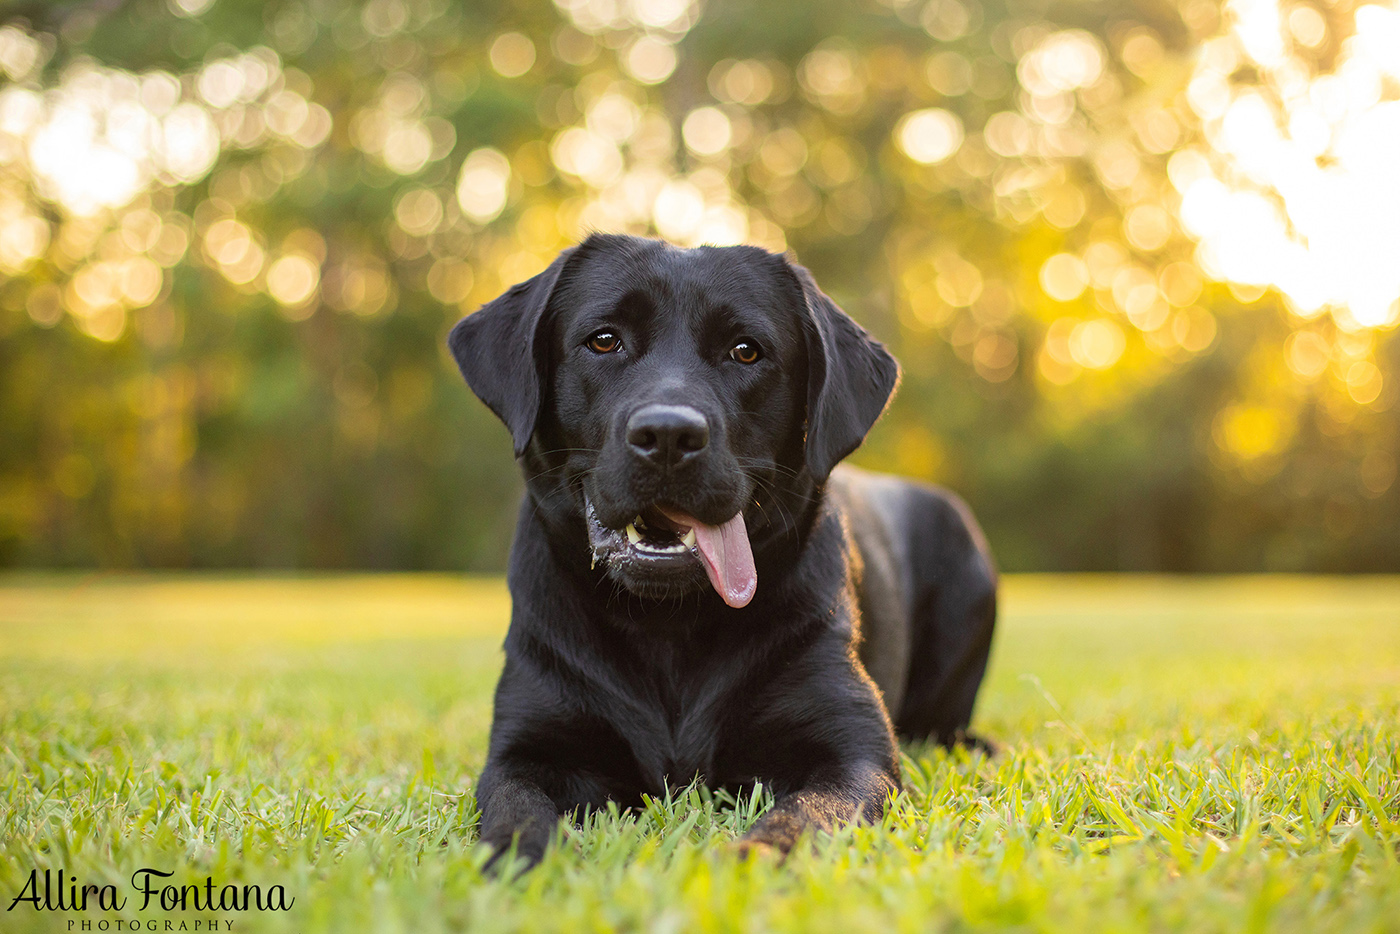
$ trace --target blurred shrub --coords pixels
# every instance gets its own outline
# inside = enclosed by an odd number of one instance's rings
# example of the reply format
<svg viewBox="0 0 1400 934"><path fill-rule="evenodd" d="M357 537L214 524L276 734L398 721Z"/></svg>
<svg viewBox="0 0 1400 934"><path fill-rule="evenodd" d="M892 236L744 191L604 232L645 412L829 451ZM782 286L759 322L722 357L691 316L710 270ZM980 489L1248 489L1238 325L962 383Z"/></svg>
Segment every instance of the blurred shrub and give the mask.
<svg viewBox="0 0 1400 934"><path fill-rule="evenodd" d="M535 271L589 228L659 234L682 244L751 242L794 253L845 307L896 349L907 374L898 401L857 460L951 485L972 500L1007 568L1400 569L1395 420L1400 217L1400 14L1391 6L1249 0L1104 4L957 0L779 3L678 0L558 0L554 2L136 0L125 4L8 4L0 38L0 480L0 563L26 565L500 568L519 490L504 433L461 385L442 344L451 322Z"/></svg>

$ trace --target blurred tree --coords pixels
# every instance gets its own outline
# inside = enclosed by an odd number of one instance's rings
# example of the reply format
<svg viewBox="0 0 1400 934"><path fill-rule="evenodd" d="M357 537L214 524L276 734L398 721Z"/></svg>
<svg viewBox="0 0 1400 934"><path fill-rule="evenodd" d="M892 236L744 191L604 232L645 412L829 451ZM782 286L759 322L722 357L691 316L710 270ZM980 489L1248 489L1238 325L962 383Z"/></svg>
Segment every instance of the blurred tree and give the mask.
<svg viewBox="0 0 1400 934"><path fill-rule="evenodd" d="M442 343L452 321L540 268L589 228L659 234L682 244L751 242L795 253L846 308L892 345L906 368L900 398L856 460L949 484L971 499L1008 569L1400 570L1395 421L1400 193L1391 169L1400 155L1400 13L1388 6L1258 0L1104 3L933 0L740 4L729 0L558 0L547 2L116 0L112 2L0 4L0 445L0 564L24 565L500 568L519 489L504 433L461 385Z"/></svg>

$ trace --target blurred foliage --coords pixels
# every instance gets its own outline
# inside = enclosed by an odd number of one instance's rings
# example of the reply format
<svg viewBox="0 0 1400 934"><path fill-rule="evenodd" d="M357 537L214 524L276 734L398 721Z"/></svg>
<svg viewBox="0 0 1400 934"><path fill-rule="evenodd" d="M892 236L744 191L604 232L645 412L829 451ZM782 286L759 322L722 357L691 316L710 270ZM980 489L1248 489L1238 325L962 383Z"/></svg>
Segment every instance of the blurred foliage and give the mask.
<svg viewBox="0 0 1400 934"><path fill-rule="evenodd" d="M1045 0L816 0L803 4L676 0L557 0L550 2L118 0L0 5L0 565L498 568L503 562L519 488L504 432L461 384L443 344L449 326L593 228L659 234L681 243L752 242L793 253L846 309L892 346L906 370L898 400L856 460L950 485L971 500L1007 568L1400 570L1400 494L1396 493L1399 265L1395 258L1400 118L1400 12L1351 0L1064 2Z"/></svg>

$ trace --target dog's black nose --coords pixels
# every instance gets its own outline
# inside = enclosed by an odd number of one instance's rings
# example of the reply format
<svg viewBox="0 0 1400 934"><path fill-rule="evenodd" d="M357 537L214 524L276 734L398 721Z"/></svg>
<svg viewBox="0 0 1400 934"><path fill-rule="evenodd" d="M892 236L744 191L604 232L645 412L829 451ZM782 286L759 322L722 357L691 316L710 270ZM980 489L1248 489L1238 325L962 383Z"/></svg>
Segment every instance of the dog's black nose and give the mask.
<svg viewBox="0 0 1400 934"><path fill-rule="evenodd" d="M692 407L661 404L649 404L638 409L628 420L626 439L634 453L661 466L674 466L703 450L709 442L709 425L702 413Z"/></svg>

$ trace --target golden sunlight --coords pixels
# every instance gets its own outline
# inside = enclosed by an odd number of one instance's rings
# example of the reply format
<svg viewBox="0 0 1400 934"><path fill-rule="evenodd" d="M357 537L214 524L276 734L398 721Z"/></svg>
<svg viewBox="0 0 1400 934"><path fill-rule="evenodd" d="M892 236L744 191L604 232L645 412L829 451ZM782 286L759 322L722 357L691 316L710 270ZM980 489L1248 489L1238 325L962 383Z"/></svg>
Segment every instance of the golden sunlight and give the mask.
<svg viewBox="0 0 1400 934"><path fill-rule="evenodd" d="M1344 330L1394 326L1400 318L1400 138L1400 103L1383 89L1400 78L1400 6L1368 4L1354 10L1354 35L1341 41L1331 69L1324 72L1296 50L1321 44L1328 26L1315 9L1305 5L1283 7L1275 0L1230 0L1230 31L1201 48L1188 89L1188 101L1201 120L1208 149L1185 149L1172 156L1170 178L1181 195L1180 217L1185 229L1199 240L1198 261L1207 275L1225 281L1279 289L1297 314L1306 318L1329 311ZM1257 84L1236 83L1231 76L1251 70L1259 76Z"/></svg>

